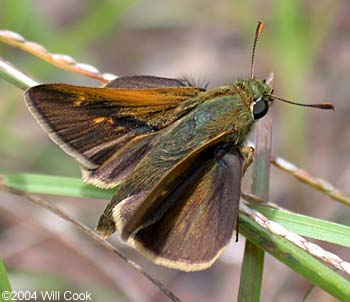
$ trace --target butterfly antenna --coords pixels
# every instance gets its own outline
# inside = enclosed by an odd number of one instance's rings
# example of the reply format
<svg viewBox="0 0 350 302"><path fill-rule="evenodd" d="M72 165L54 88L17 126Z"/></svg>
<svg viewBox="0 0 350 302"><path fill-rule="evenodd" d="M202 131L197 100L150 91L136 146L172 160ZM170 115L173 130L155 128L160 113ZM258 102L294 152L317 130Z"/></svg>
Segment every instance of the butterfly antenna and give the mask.
<svg viewBox="0 0 350 302"><path fill-rule="evenodd" d="M255 75L254 66L255 52L257 43L263 31L263 23L259 21L257 26L254 40L252 52L251 63L251 79L253 79Z"/></svg>
<svg viewBox="0 0 350 302"><path fill-rule="evenodd" d="M331 110L335 111L335 107L330 103L309 104L304 104L290 101L277 96L270 94L268 94L266 95L276 100L295 105L305 107L309 107L326 110Z"/></svg>

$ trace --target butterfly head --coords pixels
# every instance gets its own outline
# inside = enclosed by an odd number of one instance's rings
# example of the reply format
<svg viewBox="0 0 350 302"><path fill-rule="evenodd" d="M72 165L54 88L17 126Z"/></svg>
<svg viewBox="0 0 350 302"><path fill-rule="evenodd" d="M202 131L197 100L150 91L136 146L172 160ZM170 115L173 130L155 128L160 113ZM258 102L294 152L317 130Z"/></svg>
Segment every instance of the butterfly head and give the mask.
<svg viewBox="0 0 350 302"><path fill-rule="evenodd" d="M245 88L250 96L249 99L249 107L252 114L254 120L258 120L266 115L274 99L270 96L273 92L272 88L268 84L266 80L251 79L249 80L242 81L242 85L246 87Z"/></svg>

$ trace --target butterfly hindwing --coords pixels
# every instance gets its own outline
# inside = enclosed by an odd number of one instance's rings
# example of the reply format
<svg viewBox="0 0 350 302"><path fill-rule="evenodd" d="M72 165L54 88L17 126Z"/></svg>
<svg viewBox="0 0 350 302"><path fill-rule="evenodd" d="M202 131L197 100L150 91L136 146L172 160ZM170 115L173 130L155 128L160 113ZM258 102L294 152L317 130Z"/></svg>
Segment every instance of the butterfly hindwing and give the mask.
<svg viewBox="0 0 350 302"><path fill-rule="evenodd" d="M138 89L156 88L177 87L184 87L186 86L189 87L193 85L189 85L189 81L185 80L177 79L173 79L161 77L151 76L144 76L126 76L118 78L109 82L105 87L119 88Z"/></svg>
<svg viewBox="0 0 350 302"><path fill-rule="evenodd" d="M153 191L166 191L161 200L162 205L166 204L170 205L166 210L159 208L160 213L152 213L158 218L150 217L143 217L147 221L153 221L153 223L146 223L140 227L127 239L128 243L154 262L162 265L187 271L201 270L208 267L214 262L231 239L237 220L241 178L242 158L238 150L231 150L227 152L219 146L214 146L204 151L196 158L195 163L189 166L177 180L169 181L169 185L164 187L155 187ZM125 227L133 218L136 211L152 192L142 192L122 201L114 213L118 216L118 229Z"/></svg>
<svg viewBox="0 0 350 302"><path fill-rule="evenodd" d="M123 240L125 240L138 229L154 222L170 205L163 202L163 191L168 192L180 181L183 174L194 163L201 152L221 142L228 133L223 132L210 139L203 142L199 142L196 147L191 144L186 144L192 137L182 136L182 140L180 144L183 147L179 153L178 144L173 143L174 128L169 131L161 133L151 142L152 146L152 152L147 153L123 182L114 195L112 199L105 209L104 213L100 217L96 229L106 238L118 229ZM140 200L140 196L145 196L142 199L142 206L138 207L133 213L132 219L125 221L122 206L127 199ZM179 123L174 127L181 135L183 129ZM187 124L187 122L182 121L182 124ZM165 146L173 146L169 149Z"/></svg>
<svg viewBox="0 0 350 302"><path fill-rule="evenodd" d="M137 136L129 140L103 163L95 169L87 169L83 167L81 168L83 176L83 180L98 187L109 188L114 187L122 182L132 171L150 148L150 143L157 133L149 133Z"/></svg>
<svg viewBox="0 0 350 302"><path fill-rule="evenodd" d="M212 156L212 148L216 149L218 144L227 133L223 132L215 137L200 145L178 161L175 165L170 166L162 173L164 173L149 191L146 197L142 202L142 207L138 207L136 211L133 214L132 219L128 220L126 224L121 228L119 228L122 239L126 240L130 236L138 229L152 223L166 211L171 204L167 202L164 202L164 198L165 194L174 194L170 192L176 187L185 179L192 177L186 176L186 172L191 171L192 166L197 166L201 169L203 169L208 156Z"/></svg>

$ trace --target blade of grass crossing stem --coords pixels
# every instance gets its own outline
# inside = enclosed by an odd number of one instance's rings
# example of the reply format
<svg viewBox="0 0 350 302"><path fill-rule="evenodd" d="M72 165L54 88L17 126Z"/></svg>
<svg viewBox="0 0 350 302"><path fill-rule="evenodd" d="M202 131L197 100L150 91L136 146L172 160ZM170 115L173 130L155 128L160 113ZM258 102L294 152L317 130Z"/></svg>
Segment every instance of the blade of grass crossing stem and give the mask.
<svg viewBox="0 0 350 302"><path fill-rule="evenodd" d="M264 251L253 243L247 240L245 246L244 257L242 266L240 284L238 296L238 302L259 302L262 283L264 263ZM261 197L266 200L269 198L269 172L270 164L271 142L271 125L272 123L270 118L260 120L256 128L256 146L253 173L253 186L252 190L254 194Z"/></svg>
<svg viewBox="0 0 350 302"><path fill-rule="evenodd" d="M251 204L248 206L258 211L264 215L272 221L279 223L287 229L299 235L303 236L348 247L350 247L350 226L348 226L320 219L290 212L280 209L274 209L266 206Z"/></svg>
<svg viewBox="0 0 350 302"><path fill-rule="evenodd" d="M11 288L6 270L4 264L2 260L0 260L0 302L10 302L12 301L11 296Z"/></svg>
<svg viewBox="0 0 350 302"><path fill-rule="evenodd" d="M253 243L266 251L314 284L339 300L343 302L350 302L350 282L336 272L329 268L311 255L297 246L293 243L282 237L271 233L266 229L262 227L248 217L241 214L240 217L240 233ZM251 282L253 282L253 276L251 276Z"/></svg>

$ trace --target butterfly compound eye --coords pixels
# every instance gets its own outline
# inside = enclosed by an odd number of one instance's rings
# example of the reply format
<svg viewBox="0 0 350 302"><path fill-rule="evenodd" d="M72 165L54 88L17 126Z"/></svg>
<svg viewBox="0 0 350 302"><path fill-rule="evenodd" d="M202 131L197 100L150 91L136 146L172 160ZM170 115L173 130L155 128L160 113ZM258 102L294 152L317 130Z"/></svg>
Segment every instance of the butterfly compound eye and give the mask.
<svg viewBox="0 0 350 302"><path fill-rule="evenodd" d="M268 111L269 106L267 101L263 99L259 99L261 100L257 100L253 107L253 115L255 120L259 119L266 115L266 114Z"/></svg>

